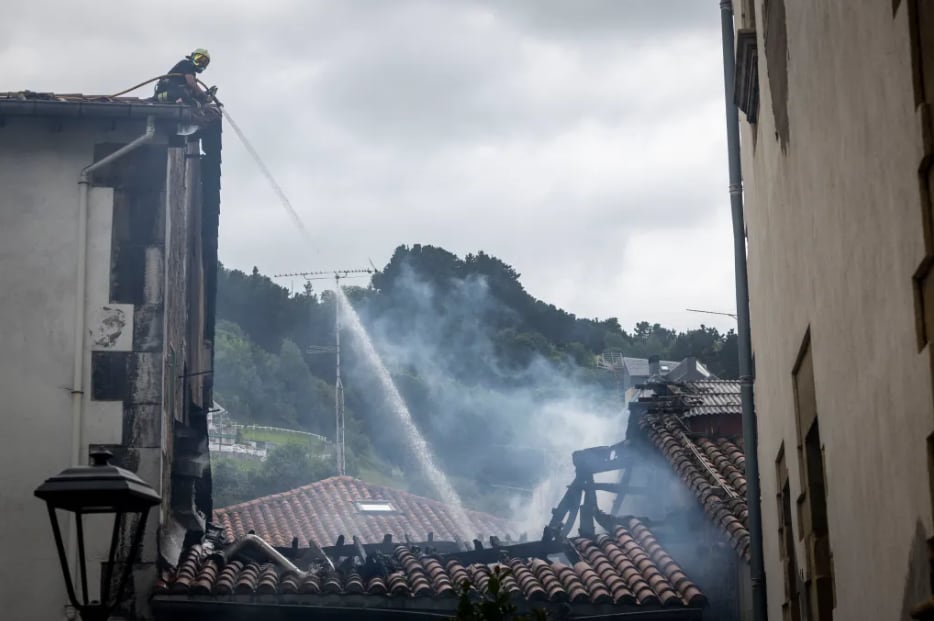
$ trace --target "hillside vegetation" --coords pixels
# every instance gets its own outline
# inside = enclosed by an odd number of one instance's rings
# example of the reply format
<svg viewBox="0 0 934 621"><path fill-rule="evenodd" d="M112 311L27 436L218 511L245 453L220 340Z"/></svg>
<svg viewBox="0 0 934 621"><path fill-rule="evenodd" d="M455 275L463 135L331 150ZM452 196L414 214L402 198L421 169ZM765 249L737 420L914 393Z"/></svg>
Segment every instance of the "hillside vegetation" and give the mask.
<svg viewBox="0 0 934 621"><path fill-rule="evenodd" d="M674 361L693 354L720 377L735 377L736 337L705 326L681 334L650 322L639 323L629 332L614 318L582 318L528 295L517 272L505 262L481 252L461 258L439 247L416 245L399 247L385 267L373 275L370 284L345 289L385 361L420 430L467 501L488 510L506 511L495 484L528 489L537 484L554 446L549 434L563 433L556 425L576 426L581 410L621 410L612 375L595 367L595 355L609 350L643 358L655 353ZM309 281L295 294L255 269L249 274L220 267L218 287L215 381L216 398L241 423L299 429L332 438L334 431L334 355L312 353L312 346L331 346L335 340L335 306L332 292L318 293ZM342 332L349 474L396 484L429 495L401 429L385 406L386 400L369 367L358 357L353 341ZM275 471L265 472L268 466L239 466L226 459L215 460L216 506L278 491L333 474L333 460L316 447L313 455L297 456L301 451L290 446L289 454L269 459Z"/></svg>

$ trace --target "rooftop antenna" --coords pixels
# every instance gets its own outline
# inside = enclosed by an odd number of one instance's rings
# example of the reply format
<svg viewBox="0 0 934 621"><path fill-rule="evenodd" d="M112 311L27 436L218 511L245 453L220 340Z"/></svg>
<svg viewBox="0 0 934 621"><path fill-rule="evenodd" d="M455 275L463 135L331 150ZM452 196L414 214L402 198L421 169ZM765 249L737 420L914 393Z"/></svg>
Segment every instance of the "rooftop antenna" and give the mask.
<svg viewBox="0 0 934 621"><path fill-rule="evenodd" d="M686 308L685 310L691 312L710 314L717 315L727 316L733 318L734 320L738 319L736 314L723 312L706 310Z"/></svg>
<svg viewBox="0 0 934 621"><path fill-rule="evenodd" d="M336 431L334 440L338 475L344 476L346 471L345 419L344 412L345 408L341 369L341 346L340 342L341 318L340 304L335 296L335 346L309 346L307 353L311 355L335 353L336 368L335 373L335 417ZM356 269L326 270L321 271L299 272L273 275L274 278L285 278L299 276L303 277L307 281L334 278L336 292L340 287L340 281L349 278L361 278L373 274L376 270L369 268Z"/></svg>

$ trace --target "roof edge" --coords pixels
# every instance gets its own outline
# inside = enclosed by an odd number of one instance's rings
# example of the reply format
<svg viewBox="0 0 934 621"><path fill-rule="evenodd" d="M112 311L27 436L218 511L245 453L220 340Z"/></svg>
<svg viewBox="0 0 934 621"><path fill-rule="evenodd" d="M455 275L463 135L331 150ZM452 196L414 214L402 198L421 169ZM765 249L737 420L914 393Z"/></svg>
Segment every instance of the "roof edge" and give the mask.
<svg viewBox="0 0 934 621"><path fill-rule="evenodd" d="M158 104L142 102L112 102L43 100L31 99L0 99L0 116L23 116L69 118L136 119L145 119L150 116L160 119L166 119L188 124L193 121L192 110L187 106L175 104Z"/></svg>

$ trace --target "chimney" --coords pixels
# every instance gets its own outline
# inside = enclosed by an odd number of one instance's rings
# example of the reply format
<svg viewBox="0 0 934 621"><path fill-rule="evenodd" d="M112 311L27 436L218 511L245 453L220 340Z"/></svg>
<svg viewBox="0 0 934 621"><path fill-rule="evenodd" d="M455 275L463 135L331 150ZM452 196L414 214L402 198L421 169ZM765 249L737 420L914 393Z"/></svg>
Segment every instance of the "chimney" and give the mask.
<svg viewBox="0 0 934 621"><path fill-rule="evenodd" d="M655 376L660 374L660 355L651 355L648 359L649 369L649 373L650 377Z"/></svg>
<svg viewBox="0 0 934 621"><path fill-rule="evenodd" d="M688 378L692 379L699 374L697 370L697 358L694 356L690 356L685 358L682 362L682 364L690 373Z"/></svg>

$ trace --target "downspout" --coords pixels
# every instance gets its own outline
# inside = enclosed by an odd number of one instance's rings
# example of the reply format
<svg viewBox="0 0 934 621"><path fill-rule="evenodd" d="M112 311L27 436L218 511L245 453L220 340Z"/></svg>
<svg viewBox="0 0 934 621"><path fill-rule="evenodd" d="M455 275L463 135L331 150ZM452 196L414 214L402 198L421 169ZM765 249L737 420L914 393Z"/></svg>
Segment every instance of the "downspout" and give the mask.
<svg viewBox="0 0 934 621"><path fill-rule="evenodd" d="M752 360L747 265L738 112L734 99L735 63L733 9L732 0L720 0L727 139L729 170L729 189L733 224L736 300L737 306L739 374L741 390L742 417L747 486L748 528L750 535L750 567L752 594L752 617L754 621L767 621L766 587L764 570L760 483L758 456L757 421L754 406Z"/></svg>
<svg viewBox="0 0 934 621"><path fill-rule="evenodd" d="M142 135L100 160L89 165L79 173L78 249L76 282L75 335L73 367L73 379L71 393L72 417L72 465L77 466L83 464L82 449L85 443L84 430L84 368L85 352L87 275L88 227L88 209L91 174L152 140L155 135L155 117L149 116L146 123L146 130ZM75 520L70 519L69 528L69 555L76 564Z"/></svg>
<svg viewBox="0 0 934 621"><path fill-rule="evenodd" d="M147 120L146 130L142 135L100 160L84 168L79 176L78 248L76 286L75 337L73 369L72 408L73 434L72 465L80 465L82 446L84 442L83 418L84 412L84 355L86 324L86 303L87 281L86 268L88 244L88 208L91 174L152 140L155 135L155 126L154 117L150 116Z"/></svg>

